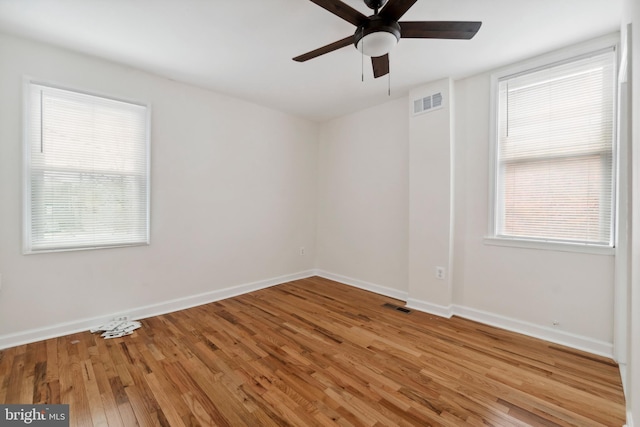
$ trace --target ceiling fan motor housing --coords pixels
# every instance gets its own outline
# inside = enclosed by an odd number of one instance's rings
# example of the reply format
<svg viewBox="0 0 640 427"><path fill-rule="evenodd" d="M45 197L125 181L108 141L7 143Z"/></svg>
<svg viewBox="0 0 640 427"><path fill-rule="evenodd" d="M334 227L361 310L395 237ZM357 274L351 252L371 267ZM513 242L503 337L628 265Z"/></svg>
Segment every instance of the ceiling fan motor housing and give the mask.
<svg viewBox="0 0 640 427"><path fill-rule="evenodd" d="M364 0L365 4L370 8L376 10L381 8L387 1L388 0Z"/></svg>
<svg viewBox="0 0 640 427"><path fill-rule="evenodd" d="M382 56L388 53L391 48L399 41L401 35L400 26L397 21L385 19L377 15L368 18L366 22L357 27L354 37L354 44L357 49L367 56L376 57Z"/></svg>

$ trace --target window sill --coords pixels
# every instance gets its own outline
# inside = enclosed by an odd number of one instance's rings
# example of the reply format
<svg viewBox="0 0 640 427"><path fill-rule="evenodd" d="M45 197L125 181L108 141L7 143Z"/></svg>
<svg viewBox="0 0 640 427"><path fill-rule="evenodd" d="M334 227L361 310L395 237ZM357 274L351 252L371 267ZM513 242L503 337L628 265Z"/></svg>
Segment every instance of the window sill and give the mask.
<svg viewBox="0 0 640 427"><path fill-rule="evenodd" d="M565 252L584 253L599 255L614 256L615 254L615 248L601 246L573 243L567 243L529 240L510 238L488 237L484 237L483 241L485 245L512 247L531 249L545 250Z"/></svg>
<svg viewBox="0 0 640 427"><path fill-rule="evenodd" d="M142 242L138 243L119 244L99 246L72 247L68 248L53 248L33 250L24 249L22 253L24 255L31 255L47 253L69 252L82 251L92 250L121 248L141 246L149 246L149 242Z"/></svg>

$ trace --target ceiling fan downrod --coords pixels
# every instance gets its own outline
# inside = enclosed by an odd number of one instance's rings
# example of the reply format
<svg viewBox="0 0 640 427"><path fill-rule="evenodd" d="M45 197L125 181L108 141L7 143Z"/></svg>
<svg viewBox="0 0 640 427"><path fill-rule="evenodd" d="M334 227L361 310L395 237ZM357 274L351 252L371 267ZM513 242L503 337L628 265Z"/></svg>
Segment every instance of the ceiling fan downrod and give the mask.
<svg viewBox="0 0 640 427"><path fill-rule="evenodd" d="M383 7L387 0L364 0L364 2L369 8L373 9L375 14L377 15L378 14L378 10Z"/></svg>

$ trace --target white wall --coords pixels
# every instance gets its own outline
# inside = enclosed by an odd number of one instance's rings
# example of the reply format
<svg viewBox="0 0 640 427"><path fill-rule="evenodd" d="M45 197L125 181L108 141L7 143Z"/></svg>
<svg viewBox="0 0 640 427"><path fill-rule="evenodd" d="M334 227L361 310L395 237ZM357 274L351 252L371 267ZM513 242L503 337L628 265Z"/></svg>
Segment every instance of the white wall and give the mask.
<svg viewBox="0 0 640 427"><path fill-rule="evenodd" d="M640 3L636 0L625 0L622 29L630 22L632 26L632 40L630 40L631 72L631 116L634 120L631 125L632 181L632 207L631 230L632 238L631 247L631 277L628 290L629 302L627 332L628 365L626 393L628 417L627 421L629 427L640 425L640 263L639 259L640 251L640 112Z"/></svg>
<svg viewBox="0 0 640 427"><path fill-rule="evenodd" d="M376 291L392 288L405 292L411 306L442 315L456 314L603 354L612 355L613 323L614 256L486 245L483 240L488 232L489 192L489 126L490 72L453 82L453 116L443 109L410 120L409 100L395 101L331 121L322 125L319 152L318 268L340 280L348 279ZM434 280L434 266L450 264L451 289L446 281ZM433 88L446 89L448 79L416 88L427 92ZM454 190L450 189L450 174L453 169ZM410 245L416 238L427 245ZM449 204L453 192L453 216ZM450 163L451 141L454 154ZM452 220L454 233L450 236ZM407 153L408 139L411 153Z"/></svg>
<svg viewBox="0 0 640 427"><path fill-rule="evenodd" d="M452 199L453 169L452 149L454 148L452 90L453 82L449 79L443 79L414 89L410 93L407 113L410 117L409 204L409 293L408 306L419 309L425 309L443 315L448 315L452 302L452 284L450 271L452 264L452 224L453 220ZM436 93L442 94L442 108L415 115L410 113L414 101ZM437 279L435 273L436 267L442 267L444 271L444 279Z"/></svg>
<svg viewBox="0 0 640 427"><path fill-rule="evenodd" d="M408 98L399 99L318 125L242 101L167 80L132 69L26 41L0 36L0 259L0 338L49 325L103 316L176 299L309 271L314 267L341 280L400 297L409 296L409 163L410 127ZM144 247L31 255L21 255L21 124L22 78L24 74L74 87L150 102L153 108L152 137L152 245ZM587 254L487 246L482 239L487 234L489 153L489 73L454 82L453 115L455 148L452 165L454 176L455 230L451 278L453 306L461 309L457 314L486 313L508 325L532 325L534 331L552 331L611 347L614 257ZM425 260L424 283L433 279L432 263L446 263L452 248L444 247ZM430 194L438 194L447 178L433 172ZM306 256L299 256L299 246L306 246ZM559 320L560 328L551 329L552 320ZM431 303L441 304L436 295Z"/></svg>
<svg viewBox="0 0 640 427"><path fill-rule="evenodd" d="M489 192L489 124L490 72L455 82L456 126L456 233L454 289L455 304L536 325L542 328L551 328L555 319L561 324L555 329L558 333L574 334L609 345L612 341L614 256L485 245L483 238L488 234Z"/></svg>
<svg viewBox="0 0 640 427"><path fill-rule="evenodd" d="M336 278L346 281L353 279L386 288L391 294L398 295L407 292L408 210L408 152L409 146L407 101L403 98L327 122L322 125L319 150L318 228L317 265L320 270L334 274Z"/></svg>
<svg viewBox="0 0 640 427"><path fill-rule="evenodd" d="M176 299L307 271L313 267L316 229L317 153L318 126L310 122L245 102L89 57L18 39L0 36L0 231L0 272L3 278L0 293L0 337L62 323L103 316ZM151 150L151 246L30 255L21 255L21 131L22 79L24 74L79 89L149 102L152 107ZM302 245L308 249L304 257L298 253Z"/></svg>

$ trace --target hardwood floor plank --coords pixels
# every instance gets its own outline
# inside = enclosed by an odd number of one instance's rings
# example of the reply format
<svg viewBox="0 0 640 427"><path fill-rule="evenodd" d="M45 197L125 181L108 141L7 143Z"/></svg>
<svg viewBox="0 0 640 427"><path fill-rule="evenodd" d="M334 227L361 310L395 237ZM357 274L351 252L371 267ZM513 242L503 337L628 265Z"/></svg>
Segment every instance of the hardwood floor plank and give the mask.
<svg viewBox="0 0 640 427"><path fill-rule="evenodd" d="M156 377L154 373L149 373L144 376L153 396L157 401L158 405L162 410L170 426L185 427L182 417L178 413L172 402Z"/></svg>
<svg viewBox="0 0 640 427"><path fill-rule="evenodd" d="M232 427L229 422L218 409L205 391L196 382L187 370L178 361L170 364L165 365L168 377L179 389L182 393L183 399L188 407L192 407L198 410L198 412L193 412L194 416L202 423L203 420L211 420L214 425L224 427ZM205 411L206 416L200 412Z"/></svg>
<svg viewBox="0 0 640 427"><path fill-rule="evenodd" d="M158 424L154 421L154 417L157 421L157 415L146 406L144 402L145 399L141 396L141 392L137 386L134 385L126 387L125 391L128 402L130 402L135 419L140 426L152 426Z"/></svg>
<svg viewBox="0 0 640 427"><path fill-rule="evenodd" d="M384 305L403 306L402 302L315 276L186 310L142 320L143 327L128 337L106 340L86 332L0 351L0 403L70 403L71 426L98 426L346 426L620 426L624 423L625 407L617 364L608 359L455 317L446 319L413 310L406 314Z"/></svg>
<svg viewBox="0 0 640 427"><path fill-rule="evenodd" d="M103 403L103 401L91 360L82 360L81 365L82 373L92 420L94 426L98 426L103 427L108 425L107 417Z"/></svg>
<svg viewBox="0 0 640 427"><path fill-rule="evenodd" d="M5 381L6 385L5 399L5 403L19 403L21 392L20 388L24 378L24 363L25 357L24 353L20 354L16 353L13 358L13 362L8 375Z"/></svg>
<svg viewBox="0 0 640 427"><path fill-rule="evenodd" d="M116 396L113 391L109 376L114 377L112 365L109 360L105 360L102 356L99 345L99 340L89 351L92 371L95 378L95 386L102 402L103 408L107 421L106 425L113 426L123 426L122 418L116 400ZM124 394L123 389L121 394Z"/></svg>

